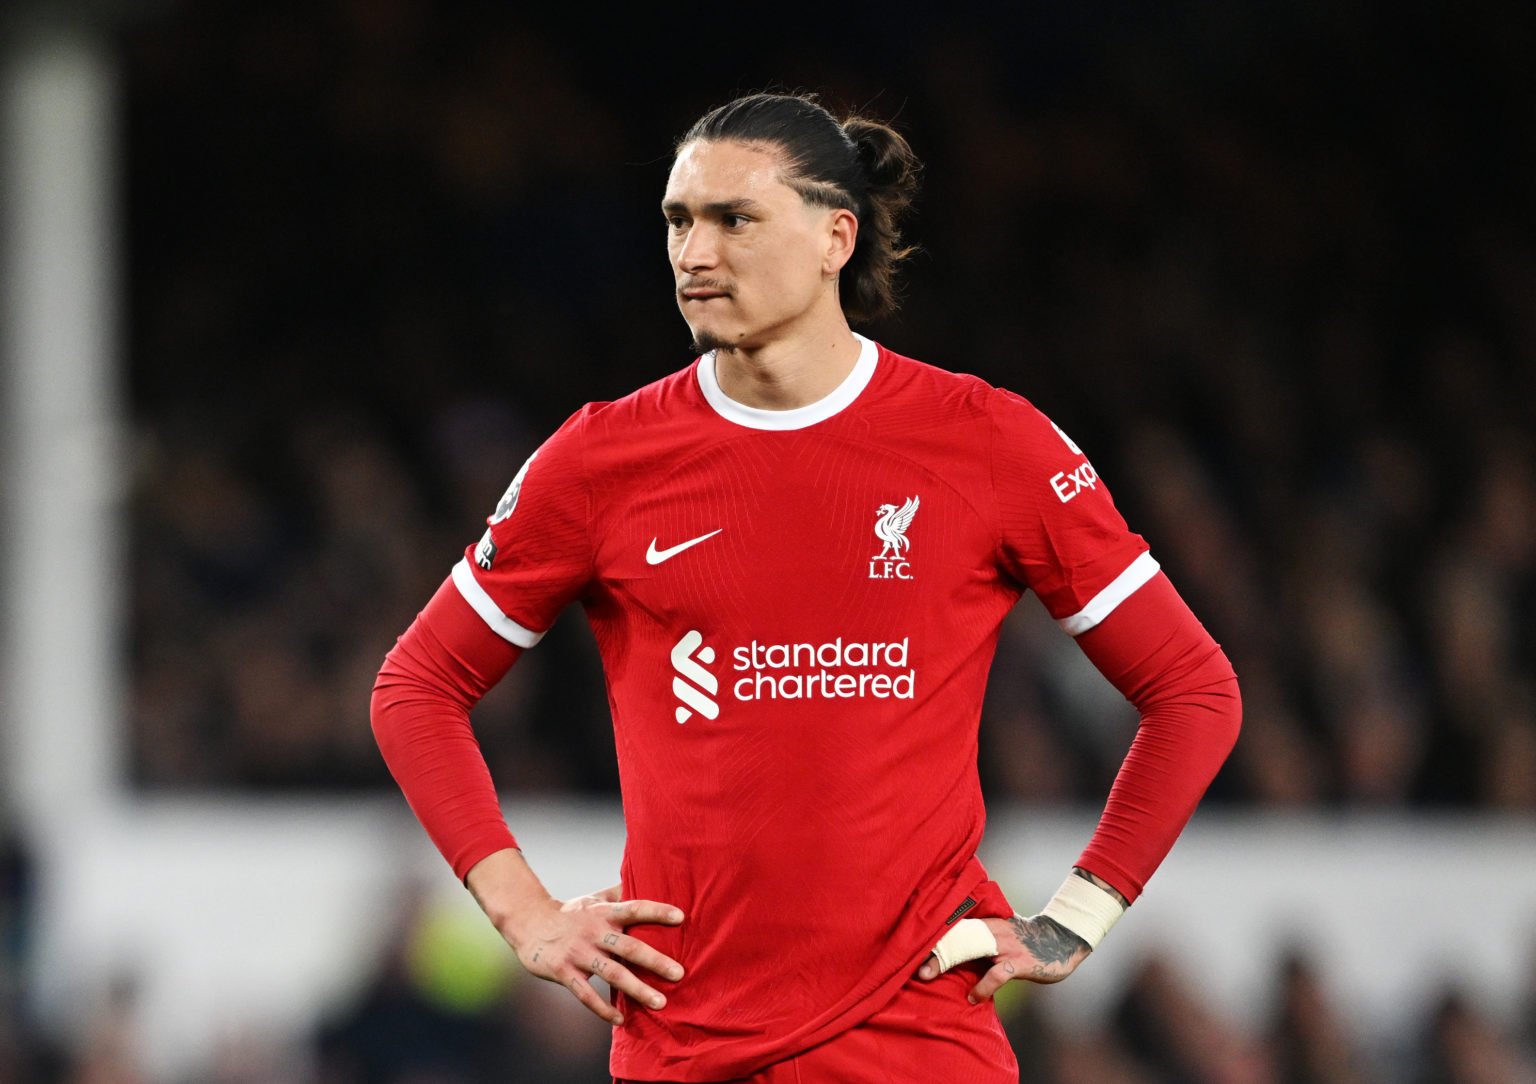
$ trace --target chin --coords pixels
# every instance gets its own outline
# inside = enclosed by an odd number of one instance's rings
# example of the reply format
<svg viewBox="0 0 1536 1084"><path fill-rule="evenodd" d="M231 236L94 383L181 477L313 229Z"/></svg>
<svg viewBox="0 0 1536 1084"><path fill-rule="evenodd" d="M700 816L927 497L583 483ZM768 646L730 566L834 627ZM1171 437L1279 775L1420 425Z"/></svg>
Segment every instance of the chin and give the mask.
<svg viewBox="0 0 1536 1084"><path fill-rule="evenodd" d="M718 350L729 353L735 351L735 345L726 341L707 331L695 331L690 349L697 354L704 354Z"/></svg>
<svg viewBox="0 0 1536 1084"><path fill-rule="evenodd" d="M695 352L701 354L716 350L732 352L739 347L742 335L727 335L716 327L689 325L692 336L692 347Z"/></svg>

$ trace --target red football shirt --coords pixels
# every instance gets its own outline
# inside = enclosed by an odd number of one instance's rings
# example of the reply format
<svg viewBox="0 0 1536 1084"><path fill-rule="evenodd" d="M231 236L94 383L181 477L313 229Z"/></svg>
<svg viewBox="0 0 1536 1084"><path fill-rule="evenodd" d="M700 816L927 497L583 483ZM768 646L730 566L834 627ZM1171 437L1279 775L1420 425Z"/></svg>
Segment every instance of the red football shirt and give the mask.
<svg viewBox="0 0 1536 1084"><path fill-rule="evenodd" d="M677 985L646 977L669 995L660 1013L620 998L628 1024L615 1033L613 1071L622 1078L711 1079L744 1075L850 1027L882 1005L910 975L968 895L983 902L973 914L1011 914L974 856L985 826L976 750L984 687L1002 619L1028 587L1071 634L1089 630L1158 571L1143 539L1129 530L1082 451L1024 399L973 378L927 366L864 341L854 372L824 401L793 411L761 411L732 402L719 390L710 356L621 400L580 410L526 464L452 578L468 604L508 642L531 647L570 601L582 601L603 655L628 835L622 877L625 895L675 903L688 915L681 928L646 927L640 936L683 963L688 977Z"/></svg>

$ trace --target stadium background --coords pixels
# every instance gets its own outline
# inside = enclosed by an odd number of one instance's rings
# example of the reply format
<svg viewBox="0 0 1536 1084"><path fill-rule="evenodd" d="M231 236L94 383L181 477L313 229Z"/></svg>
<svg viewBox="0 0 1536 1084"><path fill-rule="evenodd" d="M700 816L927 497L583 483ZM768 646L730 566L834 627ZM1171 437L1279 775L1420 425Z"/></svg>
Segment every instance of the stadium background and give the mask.
<svg viewBox="0 0 1536 1084"><path fill-rule="evenodd" d="M656 205L675 134L711 103L766 85L819 89L828 102L894 118L928 165L912 235L922 245L902 315L869 331L898 350L1020 390L1071 432L1238 668L1246 701L1244 737L1169 869L1095 963L1058 992L1014 995L1004 1007L1031 1080L1518 1080L1536 1072L1536 269L1531 11L1513 4L1408 5L1385 16L1363 3L979 5L909 14L866 2L833 13L755 12L731 29L691 9L617 16L417 1L19 5L0 18L5 50L6 677L0 840L0 1080L600 1080L604 1029L508 971L401 810L367 731L366 694L380 657L443 576L528 452L582 401L612 397L687 363L685 330L670 302ZM997 871L1025 909L1084 834L1130 732L1125 710L1029 600L1008 625L982 729ZM568 615L476 714L483 745L515 818L604 884L613 851L614 771L600 676L579 614ZM173 963L176 927L209 937L198 887L216 883L256 912L263 955L288 962L304 999L252 966L245 922ZM1244 948L1242 923L1203 960L1200 927L1281 896L1290 912ZM1370 921L1407 935L1389 1005L1374 1004L1386 958L1349 956ZM356 860L360 840L399 863L394 878ZM60 200L86 222L48 218Z"/></svg>

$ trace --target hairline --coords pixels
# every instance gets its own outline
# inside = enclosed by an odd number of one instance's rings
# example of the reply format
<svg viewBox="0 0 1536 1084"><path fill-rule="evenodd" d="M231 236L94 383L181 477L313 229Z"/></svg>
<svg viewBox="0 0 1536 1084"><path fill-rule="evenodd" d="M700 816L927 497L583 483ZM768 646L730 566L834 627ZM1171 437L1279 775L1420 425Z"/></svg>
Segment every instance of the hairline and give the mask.
<svg viewBox="0 0 1536 1084"><path fill-rule="evenodd" d="M688 149L696 144L721 144L730 143L749 148L764 150L776 159L776 170L779 181L797 193L806 205L832 210L846 210L858 217L855 198L826 182L811 180L803 175L797 176L792 172L796 162L786 141L763 137L744 138L736 136L715 137L699 135L677 145L673 160L674 165Z"/></svg>

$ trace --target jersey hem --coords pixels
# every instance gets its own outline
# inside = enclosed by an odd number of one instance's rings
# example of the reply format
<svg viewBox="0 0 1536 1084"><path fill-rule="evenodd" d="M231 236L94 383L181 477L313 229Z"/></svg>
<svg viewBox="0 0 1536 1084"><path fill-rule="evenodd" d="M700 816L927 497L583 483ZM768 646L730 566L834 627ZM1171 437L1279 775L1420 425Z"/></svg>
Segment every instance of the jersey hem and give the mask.
<svg viewBox="0 0 1536 1084"><path fill-rule="evenodd" d="M885 961L892 966L889 974L868 986L863 995L837 1009L829 1010L815 1026L804 1026L790 1034L777 1034L773 1039L754 1048L748 1039L717 1043L702 1049L696 1044L658 1051L617 1032L610 1056L610 1072L616 1079L640 1081L645 1079L686 1082L737 1080L748 1078L781 1061L794 1057L868 1021L892 1002L906 983L915 982L914 973L946 929L945 921L967 898L977 905L964 913L969 917L1009 917L1015 912L998 884L991 879L980 859L973 854L964 862L950 887L933 898L925 909L931 917L910 929L912 950L903 958Z"/></svg>

